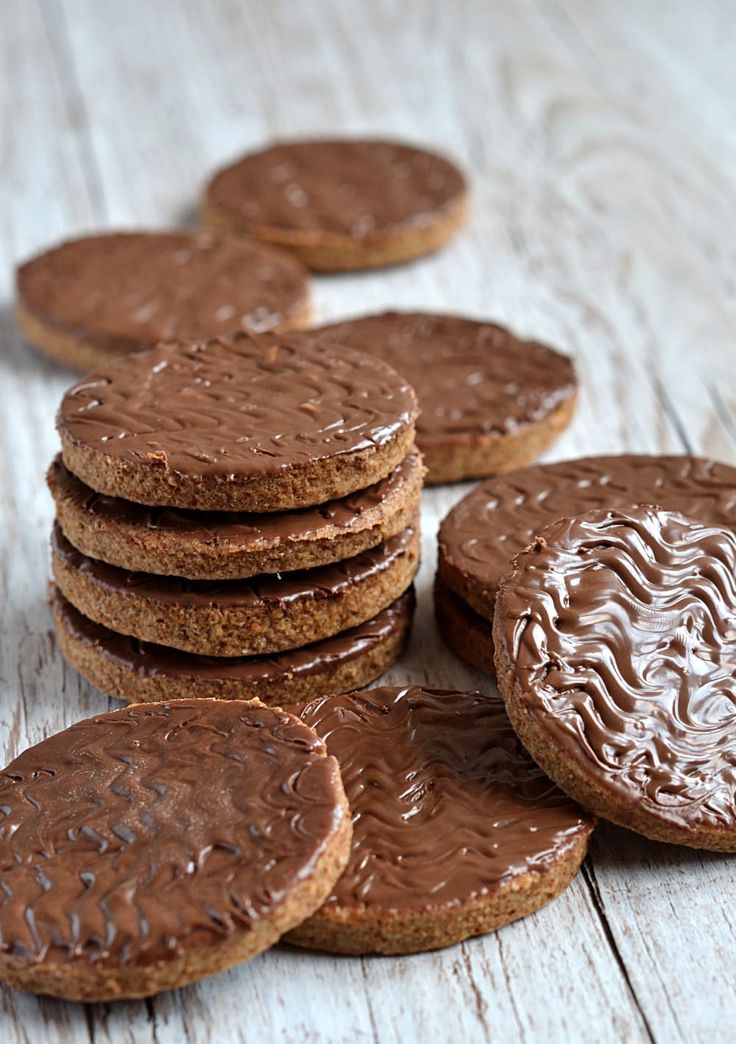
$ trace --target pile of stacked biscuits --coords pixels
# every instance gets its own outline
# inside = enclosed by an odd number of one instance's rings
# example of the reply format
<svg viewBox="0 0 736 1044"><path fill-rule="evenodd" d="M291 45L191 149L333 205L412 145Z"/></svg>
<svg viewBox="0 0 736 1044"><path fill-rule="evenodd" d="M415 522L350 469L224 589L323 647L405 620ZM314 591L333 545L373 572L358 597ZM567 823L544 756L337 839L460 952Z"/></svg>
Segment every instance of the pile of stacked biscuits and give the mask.
<svg viewBox="0 0 736 1044"><path fill-rule="evenodd" d="M19 755L0 778L2 897L0 904L0 976L22 988L88 1000L152 994L250 958L284 937L301 946L343 953L407 953L439 947L497 928L548 903L576 875L598 815L657 839L736 851L734 730L736 718L736 470L692 457L606 457L539 466L531 463L570 421L577 385L571 360L548 347L467 317L387 312L299 333L309 310L305 269L337 270L403 261L436 248L452 234L466 211L463 177L443 158L389 142L320 142L273 146L216 175L207 192L204 215L216 232L98 236L63 245L20 269L18 314L26 336L53 357L99 368L65 394L57 417L62 450L48 473L57 516L52 539L53 603L59 643L68 661L103 691L133 705L79 723ZM419 549L419 504L426 461L430 483L491 475L458 503L440 527L435 606L441 632L460 657L498 677L500 696L420 687L362 689L398 657L410 631Z"/></svg>
<svg viewBox="0 0 736 1044"><path fill-rule="evenodd" d="M57 415L62 451L47 476L58 511L52 541L55 617L61 647L68 661L105 693L132 702L189 696L251 698L281 704L329 690L346 691L366 685L397 658L408 636L413 610L412 582L419 563L419 505L424 467L414 445L415 398L413 390L388 365L345 348L321 345L307 334L241 334L225 339L167 343L122 359L69 389Z"/></svg>

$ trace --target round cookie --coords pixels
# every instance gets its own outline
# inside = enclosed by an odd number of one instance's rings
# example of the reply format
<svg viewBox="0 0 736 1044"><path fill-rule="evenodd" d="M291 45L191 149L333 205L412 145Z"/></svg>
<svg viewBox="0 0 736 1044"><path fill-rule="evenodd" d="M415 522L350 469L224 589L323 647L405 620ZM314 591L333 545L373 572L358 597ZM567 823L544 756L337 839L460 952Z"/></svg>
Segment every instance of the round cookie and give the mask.
<svg viewBox="0 0 736 1044"><path fill-rule="evenodd" d="M462 224L467 213L467 187L463 175L452 163L435 153L396 142L345 139L301 141L276 144L246 156L217 173L206 188L202 215L209 225L239 233L288 250L314 271L362 269L404 262L436 250L451 238Z"/></svg>
<svg viewBox="0 0 736 1044"><path fill-rule="evenodd" d="M233 334L246 328L257 332L305 327L311 312L308 274L292 256L235 237L205 231L179 232L123 232L91 235L59 244L19 266L16 279L18 324L27 341L46 355L84 372L100 368L121 354L149 348L162 340L189 340Z"/></svg>
<svg viewBox="0 0 736 1044"><path fill-rule="evenodd" d="M410 635L415 603L414 592L412 588L370 620L333 637L270 656L243 658L204 657L145 642L116 633L82 615L55 589L51 600L58 644L66 661L103 694L132 703L198 697L224 699L261 699L265 704L281 706L325 693L351 691L369 685L399 658Z"/></svg>
<svg viewBox="0 0 736 1044"><path fill-rule="evenodd" d="M293 710L320 735L338 761L353 818L353 844L348 866L324 906L287 937L299 945L343 953L410 953L444 946L493 930L544 906L571 881L585 854L594 822L552 784L523 751L506 717L501 699L480 694L410 687L371 689L348 695L323 697Z"/></svg>
<svg viewBox="0 0 736 1044"><path fill-rule="evenodd" d="M346 345L381 358L410 379L416 391L420 410L416 439L428 469L429 485L496 474L526 465L546 450L569 424L575 408L577 381L571 359L539 342L520 339L502 326L451 315L389 312L355 319L313 330L319 341Z"/></svg>
<svg viewBox="0 0 736 1044"><path fill-rule="evenodd" d="M52 573L59 590L82 614L116 632L133 636L142 640L206 656L253 656L294 648L335 635L370 619L393 602L411 585L418 567L420 547L419 531L416 523L388 541L347 560L309 570L230 581L201 581L126 571L85 556L70 544L56 523L52 535Z"/></svg>
<svg viewBox="0 0 736 1044"><path fill-rule="evenodd" d="M338 346L322 346L306 334L240 335L228 340L213 339L189 344L163 344L109 364L104 373L85 378L65 393L57 418L64 463L79 479L96 491L145 504L209 510L270 512L309 506L345 496L385 478L407 454L414 441L416 401L412 388L384 362Z"/></svg>
<svg viewBox="0 0 736 1044"><path fill-rule="evenodd" d="M433 594L436 622L445 642L454 653L467 663L491 675L495 674L494 654L491 623L477 613L436 576Z"/></svg>
<svg viewBox="0 0 736 1044"><path fill-rule="evenodd" d="M625 455L586 458L534 466L491 479L472 489L445 517L438 534L438 576L441 582L478 614L491 622L500 579L508 572L513 557L528 545L541 528L561 517L582 513L592 509L625 507L635 503L654 502L667 509L679 511L704 522L736 530L736 467L690 456Z"/></svg>
<svg viewBox="0 0 736 1044"><path fill-rule="evenodd" d="M511 722L534 759L564 790L596 814L656 840L724 851L736 850L736 533L652 507L594 511L550 524L515 561L513 571L501 582L494 622L497 674Z"/></svg>
<svg viewBox="0 0 736 1044"><path fill-rule="evenodd" d="M84 720L24 751L0 773L2 900L0 904L0 978L20 989L76 1000L94 1001L146 996L185 984L255 956L320 906L345 865L349 850L351 826L337 764L314 733L290 714L243 701L184 700L129 707Z"/></svg>
<svg viewBox="0 0 736 1044"><path fill-rule="evenodd" d="M402 532L419 510L423 475L421 456L412 450L390 475L366 489L319 506L287 512L260 514L191 511L147 506L94 492L67 469L58 456L46 476L56 505L57 519L69 541L86 555L129 570L200 579L244 578L260 574L311 568L352 557Z"/></svg>

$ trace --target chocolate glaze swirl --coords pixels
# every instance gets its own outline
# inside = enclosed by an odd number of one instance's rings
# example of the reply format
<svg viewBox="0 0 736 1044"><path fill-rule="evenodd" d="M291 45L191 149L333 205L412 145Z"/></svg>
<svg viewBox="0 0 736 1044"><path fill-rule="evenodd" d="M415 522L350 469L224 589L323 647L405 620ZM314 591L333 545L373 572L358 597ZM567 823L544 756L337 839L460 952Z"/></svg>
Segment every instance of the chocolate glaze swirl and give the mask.
<svg viewBox="0 0 736 1044"><path fill-rule="evenodd" d="M195 479L205 476L250 478L276 474L297 464L312 463L386 445L412 425L416 411L415 395L409 385L386 364L346 348L320 345L307 334L280 334L276 337L241 334L229 340L213 339L190 344L163 344L110 364L104 375L92 375L75 384L63 397L57 420L62 437L113 459L137 465L144 464Z"/></svg>
<svg viewBox="0 0 736 1044"><path fill-rule="evenodd" d="M653 503L709 523L736 530L736 469L713 461L687 456L620 455L587 458L529 467L488 480L477 486L454 507L442 523L439 533L439 574L447 585L482 615L491 618L498 584L509 568L514 555L523 550L543 527L559 518L595 509L624 507L636 503Z"/></svg>
<svg viewBox="0 0 736 1044"><path fill-rule="evenodd" d="M339 775L334 759L325 757L323 743L292 715L240 701L184 700L126 708L82 721L21 753L0 775L0 949L21 966L41 961L101 966L150 965L249 930L279 907L295 886L310 875L342 821Z"/></svg>
<svg viewBox="0 0 736 1044"><path fill-rule="evenodd" d="M321 342L343 344L383 359L410 380L416 391L420 409L417 425L417 443L422 448L465 442L483 436L508 434L548 416L555 408L575 394L576 380L571 359L542 344L518 338L500 325L449 315L391 312L363 317L321 328L315 332Z"/></svg>
<svg viewBox="0 0 736 1044"><path fill-rule="evenodd" d="M18 269L17 288L22 304L49 324L118 353L149 348L161 340L196 339L208 336L229 335L246 328L258 332L286 327L306 314L309 298L307 274L300 264L288 255L244 241L239 237L201 232L139 232L96 235L65 242L29 260Z"/></svg>
<svg viewBox="0 0 736 1044"><path fill-rule="evenodd" d="M622 510L592 512L548 526L534 545L517 558L515 571L501 585L496 634L502 634L502 653L511 665L514 690L540 728L599 785L627 807L639 807L658 819L684 828L713 827L736 831L736 536L732 531L686 518L677 513L641 507Z"/></svg>
<svg viewBox="0 0 736 1044"><path fill-rule="evenodd" d="M353 843L350 861L327 903L349 908L366 904L386 908L415 909L460 904L492 890L499 882L545 866L568 853L592 828L592 821L544 776L523 750L508 721L500 698L471 693L410 687L400 689L376 688L350 695L322 697L294 710L326 743L328 751L337 758L353 817Z"/></svg>
<svg viewBox="0 0 736 1044"><path fill-rule="evenodd" d="M281 143L247 156L216 174L207 189L207 198L236 227L246 232L257 232L259 227L279 229L287 232L321 234L361 240L407 226L421 228L430 225L466 195L465 179L455 166L437 154L395 142L345 139Z"/></svg>

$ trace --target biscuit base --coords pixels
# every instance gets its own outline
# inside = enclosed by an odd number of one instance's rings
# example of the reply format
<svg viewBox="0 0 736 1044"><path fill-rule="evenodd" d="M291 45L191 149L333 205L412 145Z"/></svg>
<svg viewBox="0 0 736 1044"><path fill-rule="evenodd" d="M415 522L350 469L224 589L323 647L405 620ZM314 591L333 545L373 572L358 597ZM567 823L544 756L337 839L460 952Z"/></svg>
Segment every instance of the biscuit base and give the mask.
<svg viewBox="0 0 736 1044"><path fill-rule="evenodd" d="M510 434L480 434L476 437L470 436L462 441L449 438L444 442L438 438L435 445L430 445L418 435L418 443L427 467L426 485L434 485L488 477L521 468L533 462L549 448L569 425L575 411L577 395L573 395L561 403L541 421L524 425Z"/></svg>
<svg viewBox="0 0 736 1044"><path fill-rule="evenodd" d="M247 656L275 653L324 639L370 620L397 599L411 584L419 566L420 538L418 524L403 552L382 568L330 595L257 602L238 606L218 606L213 593L212 601L197 605L158 601L132 586L123 590L96 581L87 570L75 567L52 553L52 576L62 595L85 616L111 630L149 642L205 656Z"/></svg>
<svg viewBox="0 0 736 1044"><path fill-rule="evenodd" d="M160 961L146 965L109 967L80 962L61 963L41 961L31 965L24 965L7 953L0 954L0 979L20 990L77 1001L94 1002L147 997L166 990L180 987L248 960L275 944L281 936L307 917L324 902L347 864L352 836L352 825L346 799L341 799L342 819L335 836L318 859L311 875L299 883L272 915L259 920L250 931L242 932L215 945L196 947L168 961Z"/></svg>
<svg viewBox="0 0 736 1044"><path fill-rule="evenodd" d="M48 358L72 369L85 373L104 369L110 362L119 358L122 348L107 341L103 334L81 333L76 329L71 331L45 320L26 307L22 300L18 299L15 306L16 323L25 341L36 350ZM308 295L303 304L288 320L274 327L272 332L277 333L308 328L314 313L311 300ZM151 344L131 342L130 352L151 348Z"/></svg>
<svg viewBox="0 0 736 1044"><path fill-rule="evenodd" d="M373 233L360 238L336 234L290 230L263 225L243 226L233 222L229 214L208 198L204 200L201 216L205 225L215 230L222 230L241 235L287 251L300 260L305 267L315 272L330 272L360 270L401 264L434 252L450 240L465 222L468 208L468 196L464 195L436 215L426 226L416 227L406 224L389 231Z"/></svg>
<svg viewBox="0 0 736 1044"><path fill-rule="evenodd" d="M327 515L317 534L306 534L303 538L286 540L267 537L268 519L264 519L264 534L259 542L244 540L239 543L236 524L232 537L220 540L210 536L181 539L175 529L155 528L125 520L101 520L74 500L65 496L55 481L53 464L47 475L47 482L54 498L58 520L67 539L83 554L127 570L195 579L241 579L263 574L314 568L352 557L397 535L407 527L419 509L424 471L420 456L416 453L415 462L407 481L396 487L382 504L370 507L356 516L354 524L342 527L329 523L329 504L325 506Z"/></svg>
<svg viewBox="0 0 736 1044"><path fill-rule="evenodd" d="M567 750L555 742L529 707L516 682L515 673L506 652L503 634L504 599L501 587L493 630L497 681L509 719L522 744L544 772L571 798L594 815L653 840L696 848L728 852L736 852L736 816L733 829L689 828L673 823L663 814L620 799L613 789L594 779L577 760L572 749Z"/></svg>
<svg viewBox="0 0 736 1044"><path fill-rule="evenodd" d="M185 475L149 461L138 464L91 448L73 439L62 426L59 431L64 464L83 482L97 492L157 507L165 506L205 510L257 512L279 511L312 506L346 496L382 480L400 464L413 446L415 433L413 422L408 424L384 444L291 466L275 473L252 476L243 474Z"/></svg>
<svg viewBox="0 0 736 1044"><path fill-rule="evenodd" d="M463 904L432 907L431 900L423 910L381 909L364 904L348 907L329 903L285 937L286 941L302 947L349 955L372 954L409 954L451 946L468 938L492 932L545 906L566 888L575 876L587 851L589 833L585 833L568 852L553 861L543 870L528 872L501 883L487 893Z"/></svg>
<svg viewBox="0 0 736 1044"><path fill-rule="evenodd" d="M385 638L353 656L302 675L285 671L275 679L261 678L251 682L235 678L198 676L193 669L192 675L166 673L164 668L145 673L107 653L104 641L89 641L75 631L61 597L58 593L52 596L52 608L58 645L66 662L104 695L130 703L158 702L191 697L248 700L256 698L268 706L286 706L299 700L309 700L328 692L341 693L363 688L375 680L400 658L410 636L415 601L412 589L406 596L406 608L397 619L396 625Z"/></svg>
<svg viewBox="0 0 736 1044"><path fill-rule="evenodd" d="M494 649L491 623L477 613L449 588L438 575L435 580L434 593L434 604L436 621L443 639L448 646L461 660L495 677Z"/></svg>

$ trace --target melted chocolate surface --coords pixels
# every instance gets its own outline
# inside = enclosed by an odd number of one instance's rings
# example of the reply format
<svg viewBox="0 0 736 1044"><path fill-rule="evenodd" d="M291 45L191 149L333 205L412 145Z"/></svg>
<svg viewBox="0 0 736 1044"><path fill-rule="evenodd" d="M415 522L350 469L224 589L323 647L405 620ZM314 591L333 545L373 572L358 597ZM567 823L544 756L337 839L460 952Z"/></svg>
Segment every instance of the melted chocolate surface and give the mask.
<svg viewBox="0 0 736 1044"><path fill-rule="evenodd" d="M298 883L309 876L341 823L339 774L333 760L325 757L322 742L303 724L284 712L238 701L184 700L126 708L82 721L21 753L0 775L0 946L17 961L146 966L248 931L278 908Z"/></svg>
<svg viewBox="0 0 736 1044"><path fill-rule="evenodd" d="M327 696L292 709L325 740L328 751L337 758L353 817L353 843L350 861L327 903L343 907L374 906L383 908L421 909L467 902L502 882L531 870L541 870L556 858L563 857L592 830L592 821L543 775L520 746L497 696L413 687L375 688L344 696Z"/></svg>
<svg viewBox="0 0 736 1044"><path fill-rule="evenodd" d="M595 511L551 524L532 547L518 557L515 570L503 583L498 607L504 652L512 668L514 687L538 725L601 786L627 805L641 806L659 819L684 827L736 828L736 533L655 508L638 507L608 511Z"/></svg>

